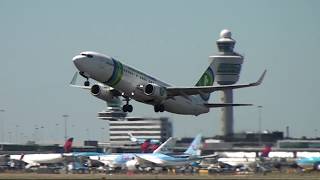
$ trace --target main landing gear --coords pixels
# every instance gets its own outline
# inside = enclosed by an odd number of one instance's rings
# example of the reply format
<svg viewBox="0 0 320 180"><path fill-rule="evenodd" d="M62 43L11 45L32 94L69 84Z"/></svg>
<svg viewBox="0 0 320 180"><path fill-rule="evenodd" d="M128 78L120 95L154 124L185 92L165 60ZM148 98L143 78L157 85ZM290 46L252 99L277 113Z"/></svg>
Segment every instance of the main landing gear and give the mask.
<svg viewBox="0 0 320 180"><path fill-rule="evenodd" d="M133 110L133 106L129 104L130 99L128 98L130 97L125 97L126 104L122 107L123 112L132 112Z"/></svg>
<svg viewBox="0 0 320 180"><path fill-rule="evenodd" d="M157 112L164 112L164 105L162 104L156 104L158 105L154 105L154 111Z"/></svg>

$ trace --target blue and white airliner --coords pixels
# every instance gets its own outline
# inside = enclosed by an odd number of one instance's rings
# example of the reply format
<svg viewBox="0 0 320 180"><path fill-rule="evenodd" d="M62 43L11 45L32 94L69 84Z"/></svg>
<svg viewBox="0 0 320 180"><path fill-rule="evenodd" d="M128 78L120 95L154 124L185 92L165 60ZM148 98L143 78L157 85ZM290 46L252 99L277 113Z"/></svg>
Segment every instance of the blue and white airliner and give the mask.
<svg viewBox="0 0 320 180"><path fill-rule="evenodd" d="M126 103L123 107L123 112L133 112L133 107L128 103L131 99L154 106L154 112L161 112L166 111L178 114L191 115L199 115L204 113L208 113L210 108L230 106L245 106L251 104L235 104L213 103L208 103L211 92L225 90L243 88L260 85L265 75L266 71L263 72L263 73L257 82L246 84L214 86L214 81L213 64L210 65L203 74L195 86L189 87L180 87L172 86L125 64L113 58L96 52L87 51L81 53L73 58L73 62L81 75L87 79L84 84L84 86L78 86L74 84L77 74L76 73L71 83L73 86L90 89L92 94L101 99L107 101L117 96L125 97ZM90 87L89 79L93 79L100 83Z"/></svg>
<svg viewBox="0 0 320 180"><path fill-rule="evenodd" d="M110 168L114 169L119 168L126 168L130 170L135 170L139 167L144 168L153 167L151 168L158 167L179 167L187 165L191 165L193 163L206 158L211 158L217 155L200 156L201 150L201 138L203 137L199 133L194 139L185 152L180 154L173 154L172 149L176 141L172 137L162 144L152 153L128 153L107 155L95 156L90 156L90 159L99 161L103 163Z"/></svg>

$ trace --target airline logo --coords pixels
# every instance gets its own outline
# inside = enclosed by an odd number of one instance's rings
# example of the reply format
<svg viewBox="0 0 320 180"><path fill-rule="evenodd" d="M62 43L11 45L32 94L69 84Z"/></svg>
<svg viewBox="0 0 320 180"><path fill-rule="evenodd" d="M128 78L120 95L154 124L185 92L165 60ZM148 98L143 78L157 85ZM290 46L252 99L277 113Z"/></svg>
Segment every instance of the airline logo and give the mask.
<svg viewBox="0 0 320 180"><path fill-rule="evenodd" d="M114 66L112 75L106 83L107 84L111 86L113 86L117 85L122 78L123 74L123 67L122 63L121 63L118 61L112 58L112 59Z"/></svg>
<svg viewBox="0 0 320 180"><path fill-rule="evenodd" d="M199 81L197 82L196 86L209 86L213 85L214 79L214 75L213 71L210 66L208 68L201 77ZM208 101L210 97L210 93L206 93L208 94L200 94L200 96L204 101Z"/></svg>

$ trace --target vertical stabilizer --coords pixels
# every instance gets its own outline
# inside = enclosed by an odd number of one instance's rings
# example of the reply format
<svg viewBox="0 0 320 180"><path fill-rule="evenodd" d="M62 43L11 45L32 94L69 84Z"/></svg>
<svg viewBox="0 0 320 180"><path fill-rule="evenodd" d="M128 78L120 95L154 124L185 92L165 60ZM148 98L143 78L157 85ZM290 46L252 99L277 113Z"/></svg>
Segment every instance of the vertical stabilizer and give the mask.
<svg viewBox="0 0 320 180"><path fill-rule="evenodd" d="M200 151L202 136L201 134L198 134L194 139L188 148L184 153L186 154L193 155L200 155Z"/></svg>
<svg viewBox="0 0 320 180"><path fill-rule="evenodd" d="M69 153L73 150L72 149L73 138L69 138L65 143L64 146L64 153Z"/></svg>
<svg viewBox="0 0 320 180"><path fill-rule="evenodd" d="M214 77L213 64L211 63L210 65L203 74L199 80L196 84L195 86L212 86L214 82ZM207 102L208 101L210 97L210 93L201 93L201 91L199 96L203 101Z"/></svg>
<svg viewBox="0 0 320 180"><path fill-rule="evenodd" d="M137 142L139 140L137 138L133 136L131 132L126 133L128 134L131 142Z"/></svg>

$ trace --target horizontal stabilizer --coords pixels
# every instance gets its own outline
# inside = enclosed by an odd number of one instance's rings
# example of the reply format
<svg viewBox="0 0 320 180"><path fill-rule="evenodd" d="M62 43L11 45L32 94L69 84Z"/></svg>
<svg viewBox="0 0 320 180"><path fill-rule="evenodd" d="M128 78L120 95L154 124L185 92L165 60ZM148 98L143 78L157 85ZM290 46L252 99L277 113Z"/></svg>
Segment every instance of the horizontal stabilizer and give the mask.
<svg viewBox="0 0 320 180"><path fill-rule="evenodd" d="M238 106L251 106L254 104L239 104L225 103L205 103L204 105L209 108L216 108L223 107Z"/></svg>
<svg viewBox="0 0 320 180"><path fill-rule="evenodd" d="M266 70L265 70L256 82L251 83L247 84L242 84L228 85L210 86L204 86L186 87L167 87L167 93L168 97L181 96L193 95L197 95L203 93L211 93L215 91L221 91L231 89L235 89L251 87L258 86L261 84L266 74Z"/></svg>

